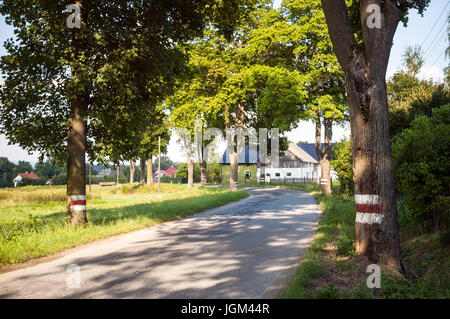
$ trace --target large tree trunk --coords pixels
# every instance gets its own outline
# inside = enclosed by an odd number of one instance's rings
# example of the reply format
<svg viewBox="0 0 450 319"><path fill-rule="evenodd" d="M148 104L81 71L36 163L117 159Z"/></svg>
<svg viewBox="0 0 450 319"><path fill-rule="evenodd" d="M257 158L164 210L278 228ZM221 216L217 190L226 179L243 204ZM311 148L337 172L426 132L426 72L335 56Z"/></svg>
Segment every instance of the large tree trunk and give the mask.
<svg viewBox="0 0 450 319"><path fill-rule="evenodd" d="M134 183L134 177L136 165L136 161L135 160L131 160L130 163L130 183Z"/></svg>
<svg viewBox="0 0 450 319"><path fill-rule="evenodd" d="M140 179L140 183L143 184L145 183L145 172L146 162L144 158L141 158L140 161L140 168L141 174Z"/></svg>
<svg viewBox="0 0 450 319"><path fill-rule="evenodd" d="M86 172L85 162L86 140L87 128L86 115L88 103L88 96L77 96L71 104L71 113L69 122L70 124L68 132L67 151L67 219L74 225L83 225L87 223L86 206Z"/></svg>
<svg viewBox="0 0 450 319"><path fill-rule="evenodd" d="M386 85L385 76L394 34L401 17L401 12L388 0L361 0L360 8L363 43L358 45L354 35L344 0L322 0L324 10L331 39L338 59L347 77L346 83L350 115L356 207L356 253L366 255L372 262L382 262L391 270L400 271L400 256L399 235L389 129ZM381 9L381 28L372 27L366 23L373 10L368 10L368 4L377 4Z"/></svg>
<svg viewBox="0 0 450 319"><path fill-rule="evenodd" d="M87 222L86 205L86 175L85 158L87 134L87 122L86 118L89 102L89 94L87 90L74 84L74 97L71 101L70 106L70 113L67 146L67 220L74 225L85 225ZM79 51L84 51L87 45L86 40L83 36L83 32L86 27L87 16L86 11L81 1L75 2L81 9L80 19L81 21L81 29L73 32L73 45L75 49L75 56L78 56ZM82 82L82 70L75 66L72 70L72 77Z"/></svg>
<svg viewBox="0 0 450 319"><path fill-rule="evenodd" d="M151 185L153 182L153 169L152 156L150 156L147 160L147 185Z"/></svg>
<svg viewBox="0 0 450 319"><path fill-rule="evenodd" d="M324 147L322 151L321 141L322 133L320 115L318 112L316 120L316 131L315 142L316 152L319 160L321 172L321 177L320 184L322 192L329 194L331 194L332 190L332 184L330 171L331 171L330 161L331 157L332 126L333 120L328 118L324 119L324 126L325 132Z"/></svg>

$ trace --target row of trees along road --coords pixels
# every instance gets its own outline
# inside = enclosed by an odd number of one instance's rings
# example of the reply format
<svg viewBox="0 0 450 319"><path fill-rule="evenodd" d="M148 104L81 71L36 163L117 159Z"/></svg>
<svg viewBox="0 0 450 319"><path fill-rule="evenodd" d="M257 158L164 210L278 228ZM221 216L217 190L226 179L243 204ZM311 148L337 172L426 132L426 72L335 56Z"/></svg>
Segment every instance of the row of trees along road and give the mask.
<svg viewBox="0 0 450 319"><path fill-rule="evenodd" d="M346 90L352 133L353 168L356 194L377 197L378 211L383 217L381 223L356 223L357 251L375 261L381 261L394 270L400 270L399 239L391 156L385 75L393 37L399 22L406 23L408 11L413 8L422 13L430 0L321 0L322 9L317 1L285 0L281 10L273 10L271 1L192 1L169 1L110 1L100 7L98 2L76 1L81 8L81 29L68 29L65 24L65 3L2 1L0 11L15 28L17 40L6 43L7 55L1 58L1 69L6 77L1 93L2 110L0 124L12 142L62 161L66 156L68 171L68 203L71 195L85 195L84 160L86 150L90 159L129 160L150 158L154 148L152 137L142 144L152 118L164 122L164 109L154 117L156 107L161 104L173 111L173 126L188 128L196 120L219 128L278 127L282 133L293 128L299 119L313 118L319 127L325 123L325 142L331 142L331 122L345 119L344 92L341 84L345 76ZM235 139L230 157L231 167L230 190L237 188L237 143ZM71 212L68 205L68 215L73 224L86 223L86 211ZM180 103L161 102L172 94L175 84ZM328 162L330 149L317 147L319 158ZM323 17L326 21L331 42L341 69L332 53ZM179 76L187 67L189 77L181 81ZM136 151L135 144L144 145ZM323 135L318 128L317 137Z"/></svg>
<svg viewBox="0 0 450 319"><path fill-rule="evenodd" d="M344 75L333 52L323 12L318 1L284 1L280 9L273 10L271 1L261 1L256 10L245 19L240 21L229 42L212 28L205 30L203 37L192 43L189 49L189 59L190 78L186 79L168 103L171 107L171 119L175 127L188 128L191 135L195 130L195 123L199 123L203 132L206 127L216 127L222 130L228 128L264 128L278 127L282 133L293 128L299 119L314 119L317 129L316 148L321 164L322 174L328 181L325 191L331 192L330 164L329 165L333 122L345 120L346 114ZM235 140L230 157L230 190L237 190L238 146ZM191 154L187 153L188 186L192 186L193 166ZM201 162L202 181L206 180L206 162L203 158ZM322 132L322 123L325 129L325 147L321 148ZM286 139L282 139L281 148L286 150L287 144Z"/></svg>
<svg viewBox="0 0 450 319"><path fill-rule="evenodd" d="M201 32L206 22L210 22L226 35L232 34L237 16L244 15L247 8L251 8L254 1L164 1L75 1L81 9L80 20L81 28L68 28L65 21L69 15L66 11L67 1L44 2L40 1L19 2L5 0L0 5L0 11L5 17L7 23L13 25L16 39L8 41L5 46L8 54L2 57L0 67L6 79L1 89L2 110L0 123L10 140L28 150L32 150L67 163L67 217L74 224L86 224L86 210L77 211L71 210L70 199L72 195L85 196L85 157L87 152L91 162L95 159L117 161L121 158L129 159L137 155L133 145L140 142L153 109L171 89L173 81L184 66L184 56L175 44L183 44Z"/></svg>

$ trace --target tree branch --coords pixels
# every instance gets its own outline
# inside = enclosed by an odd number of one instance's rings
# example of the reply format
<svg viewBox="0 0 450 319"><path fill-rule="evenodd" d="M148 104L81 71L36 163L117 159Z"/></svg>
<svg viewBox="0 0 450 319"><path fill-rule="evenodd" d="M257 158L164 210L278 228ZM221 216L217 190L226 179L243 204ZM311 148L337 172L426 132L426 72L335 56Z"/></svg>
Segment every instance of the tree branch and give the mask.
<svg viewBox="0 0 450 319"><path fill-rule="evenodd" d="M354 51L358 46L353 34L353 32L348 14L348 11L344 0L322 0L322 4L325 15L330 37L332 41L334 50L339 61L343 69L347 74L351 72L351 65L355 55Z"/></svg>

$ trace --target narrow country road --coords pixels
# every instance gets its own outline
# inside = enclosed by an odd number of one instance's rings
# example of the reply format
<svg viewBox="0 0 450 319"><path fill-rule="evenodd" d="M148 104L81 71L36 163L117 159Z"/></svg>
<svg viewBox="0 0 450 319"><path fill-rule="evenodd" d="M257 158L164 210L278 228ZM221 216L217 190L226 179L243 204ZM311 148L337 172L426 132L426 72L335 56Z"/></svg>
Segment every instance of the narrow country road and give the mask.
<svg viewBox="0 0 450 319"><path fill-rule="evenodd" d="M175 221L128 233L75 249L61 258L39 264L0 275L0 298L274 298L289 281L302 255L309 246L315 231L320 214L320 210L313 197L307 193L289 189L245 188L251 195L246 199ZM81 275L80 288L68 288L68 282L73 284L74 273L67 272L67 267L73 264L79 265Z"/></svg>

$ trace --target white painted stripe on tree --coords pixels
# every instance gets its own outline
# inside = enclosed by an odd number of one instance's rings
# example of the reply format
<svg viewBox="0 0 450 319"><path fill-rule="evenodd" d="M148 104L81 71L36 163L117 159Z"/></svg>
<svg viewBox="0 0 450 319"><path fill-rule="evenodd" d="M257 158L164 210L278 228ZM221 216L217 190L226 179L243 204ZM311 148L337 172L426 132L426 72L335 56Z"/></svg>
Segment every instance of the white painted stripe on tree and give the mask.
<svg viewBox="0 0 450 319"><path fill-rule="evenodd" d="M363 204L374 205L378 205L379 203L379 199L378 195L355 195L355 200L356 204Z"/></svg>
<svg viewBox="0 0 450 319"><path fill-rule="evenodd" d="M358 223L365 224L371 224L369 225L376 224L381 224L383 219L383 215L382 214L368 213L363 213L357 212L356 215L356 220L354 220Z"/></svg>
<svg viewBox="0 0 450 319"><path fill-rule="evenodd" d="M71 195L70 198L71 200L76 201L86 200L86 196L84 195Z"/></svg>
<svg viewBox="0 0 450 319"><path fill-rule="evenodd" d="M72 205L74 206L70 206L70 211L85 211L86 209L86 205Z"/></svg>

